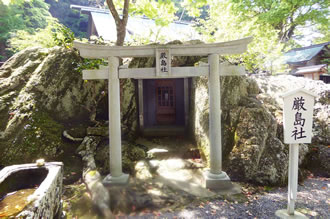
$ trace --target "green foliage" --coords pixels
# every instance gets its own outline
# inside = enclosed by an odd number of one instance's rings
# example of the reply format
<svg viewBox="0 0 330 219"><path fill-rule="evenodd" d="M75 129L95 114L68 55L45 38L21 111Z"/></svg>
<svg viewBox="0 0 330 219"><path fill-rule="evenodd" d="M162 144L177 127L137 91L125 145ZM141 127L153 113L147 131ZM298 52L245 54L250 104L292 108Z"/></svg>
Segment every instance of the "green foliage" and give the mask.
<svg viewBox="0 0 330 219"><path fill-rule="evenodd" d="M105 1L87 0L45 0L50 6L49 10L53 17L57 18L61 24L62 24L69 28L74 32L75 36L84 38L84 37L88 36L86 35L88 23L88 16L84 14L80 14L80 12L71 9L70 6L71 4L84 6L95 5L99 2L103 2Z"/></svg>
<svg viewBox="0 0 330 219"><path fill-rule="evenodd" d="M55 44L52 38L52 33L56 20L52 19L49 19L49 22L45 29L39 28L38 28L36 32L32 34L25 30L17 30L8 41L10 46L9 50L14 53L22 50L26 48L31 46L35 46L50 47L55 46Z"/></svg>
<svg viewBox="0 0 330 219"><path fill-rule="evenodd" d="M330 41L330 23L328 22L329 23L321 24L317 25L317 29L318 31L321 35L321 36L315 39L313 43L317 44L321 43L328 42Z"/></svg>
<svg viewBox="0 0 330 219"><path fill-rule="evenodd" d="M329 24L329 10L330 2L325 0L296 0L292 1L282 0L278 0L274 1L270 0L229 0L231 9L234 14L239 17L241 21L256 18L256 23L264 25L269 25L278 31L278 37L281 41L285 42L291 39L297 26L303 26L309 23L312 24Z"/></svg>
<svg viewBox="0 0 330 219"><path fill-rule="evenodd" d="M189 16L194 17L200 17L201 19L202 11L203 7L205 10L204 6L206 6L207 2L207 0L183 0L183 3L182 1L181 6L187 9L188 11Z"/></svg>
<svg viewBox="0 0 330 219"><path fill-rule="evenodd" d="M132 38L132 42L129 43L129 45L134 46L151 44L156 42L159 43L164 43L169 39L165 36L161 34L162 26L157 26L156 28L152 29L148 32L145 32L145 35L133 35Z"/></svg>
<svg viewBox="0 0 330 219"><path fill-rule="evenodd" d="M23 20L18 16L14 16L15 13L14 12L13 8L12 8L7 5L6 5L0 0L0 41L5 42L10 36L10 31L14 30L16 27L16 29L20 29L23 28Z"/></svg>
<svg viewBox="0 0 330 219"><path fill-rule="evenodd" d="M68 28L63 25L57 24L56 27L57 27L57 31L53 32L53 39L56 45L65 47L66 48L73 48L73 42L75 39L74 33Z"/></svg>
<svg viewBox="0 0 330 219"><path fill-rule="evenodd" d="M225 56L224 58L231 63L238 64L244 64L247 70L251 72L256 72L263 71L274 72L276 67L278 69L282 67L282 66L275 63L281 55L284 44L278 42L278 31L274 29L271 25L263 24L258 23L256 18L243 20L230 10L230 1L222 1L220 2L215 0L211 2L209 12L209 17L207 20L201 19L199 21L199 26L197 29L202 33L204 42L218 42L234 40L250 36L254 36L252 43L249 44L247 52L241 55L229 56ZM221 16L219 16L219 11L222 11Z"/></svg>
<svg viewBox="0 0 330 219"><path fill-rule="evenodd" d="M45 28L47 25L47 18L52 17L48 11L48 5L42 0L32 0L28 1L18 0L11 0L7 7L7 18L2 19L7 19L8 27L9 27L8 32L12 32L14 30L20 30L22 29L27 31L32 34L38 28Z"/></svg>
<svg viewBox="0 0 330 219"><path fill-rule="evenodd" d="M90 59L84 58L82 62L78 63L77 64L74 70L79 71L77 72L82 72L82 70L89 69L99 69L100 65L107 65L107 64L104 59Z"/></svg>
<svg viewBox="0 0 330 219"><path fill-rule="evenodd" d="M48 24L45 29L38 28L36 32L32 34L24 30L18 30L15 34L9 41L11 48L9 49L13 52L17 52L31 46L39 46L49 48L55 46L62 46L66 48L72 48L74 39L74 33L68 28L63 25L59 24L56 19L52 18L48 18Z"/></svg>
<svg viewBox="0 0 330 219"><path fill-rule="evenodd" d="M129 12L130 15L143 15L149 18L150 19L154 19L156 24L157 25L162 26L166 26L172 22L176 19L175 13L177 10L174 3L170 0L140 0L133 3L133 2L130 3ZM123 1L117 0L115 0L115 4L118 9L122 9L123 7Z"/></svg>
<svg viewBox="0 0 330 219"><path fill-rule="evenodd" d="M17 48L12 48L9 52L4 50L8 46L9 38L14 37L24 39L24 34L29 34L25 37L27 37L27 43L30 40L28 35L34 34L42 28L46 28L48 24L48 20L52 18L48 10L48 5L42 0L31 0L27 1L21 0L16 0L6 1L0 0L0 54L7 58L10 56L12 51L17 51Z"/></svg>

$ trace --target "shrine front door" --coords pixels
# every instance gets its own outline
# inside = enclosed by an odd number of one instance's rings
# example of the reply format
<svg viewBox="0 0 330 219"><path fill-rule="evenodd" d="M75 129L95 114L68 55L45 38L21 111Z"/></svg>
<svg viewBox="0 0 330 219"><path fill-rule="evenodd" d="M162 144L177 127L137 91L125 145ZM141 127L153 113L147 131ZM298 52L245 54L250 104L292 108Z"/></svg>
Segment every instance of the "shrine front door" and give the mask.
<svg viewBox="0 0 330 219"><path fill-rule="evenodd" d="M175 80L171 79L167 79L165 80L156 80L155 82L156 110L156 120L157 124L164 125L171 125L175 124L176 116L175 85Z"/></svg>

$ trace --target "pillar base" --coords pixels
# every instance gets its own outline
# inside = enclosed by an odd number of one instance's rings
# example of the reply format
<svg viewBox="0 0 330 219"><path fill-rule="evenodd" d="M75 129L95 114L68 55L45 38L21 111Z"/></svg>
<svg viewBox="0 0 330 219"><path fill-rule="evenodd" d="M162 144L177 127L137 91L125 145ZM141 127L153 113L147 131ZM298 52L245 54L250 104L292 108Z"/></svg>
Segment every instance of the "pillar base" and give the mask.
<svg viewBox="0 0 330 219"><path fill-rule="evenodd" d="M218 190L223 190L230 189L232 186L232 184L228 175L224 172L223 171L219 174L213 174L208 170L203 173L205 181L205 187L209 189Z"/></svg>
<svg viewBox="0 0 330 219"><path fill-rule="evenodd" d="M107 175L103 180L103 184L106 185L122 184L123 185L128 183L129 178L129 174L123 174L117 177L111 176L111 174Z"/></svg>
<svg viewBox="0 0 330 219"><path fill-rule="evenodd" d="M307 219L308 217L301 213L296 211L295 210L293 215L291 215L289 214L287 209L283 209L281 210L277 210L275 213L276 216L283 219Z"/></svg>

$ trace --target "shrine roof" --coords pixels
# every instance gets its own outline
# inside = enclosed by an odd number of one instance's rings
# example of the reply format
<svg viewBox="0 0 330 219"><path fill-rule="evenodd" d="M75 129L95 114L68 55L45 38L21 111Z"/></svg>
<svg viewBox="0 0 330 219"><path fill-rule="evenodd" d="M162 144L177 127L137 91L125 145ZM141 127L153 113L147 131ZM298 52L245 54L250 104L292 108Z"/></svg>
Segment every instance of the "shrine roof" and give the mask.
<svg viewBox="0 0 330 219"><path fill-rule="evenodd" d="M166 41L181 40L186 40L201 39L200 35L196 32L192 26L192 23L179 21L172 22L168 26L164 27L157 26L155 20L149 19L145 17L130 16L127 24L125 41L131 42L136 38L147 38L151 41L157 41L156 37L157 38L162 37L166 37ZM113 18L108 9L102 9L75 5L71 5L71 8L76 9L81 11L81 13L88 14L92 19L94 23L97 33L105 40L112 41L116 41L117 36L116 33L116 27L115 22Z"/></svg>
<svg viewBox="0 0 330 219"><path fill-rule="evenodd" d="M308 61L310 60L318 54L319 54L322 49L330 44L330 42L325 42L327 43L318 44L306 47L299 48L293 49L285 53L284 56L285 62L288 64L293 64Z"/></svg>
<svg viewBox="0 0 330 219"><path fill-rule="evenodd" d="M326 64L322 64L320 65L314 65L310 66L302 67L297 68L297 72L296 70L295 74L302 74L312 72L318 72L323 69L327 67L327 65Z"/></svg>

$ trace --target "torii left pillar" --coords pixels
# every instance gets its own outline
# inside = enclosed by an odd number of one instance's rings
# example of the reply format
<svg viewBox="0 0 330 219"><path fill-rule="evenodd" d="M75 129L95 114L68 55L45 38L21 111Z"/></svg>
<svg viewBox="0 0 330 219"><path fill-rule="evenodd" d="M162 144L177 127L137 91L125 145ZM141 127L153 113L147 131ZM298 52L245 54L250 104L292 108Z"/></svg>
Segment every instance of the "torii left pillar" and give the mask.
<svg viewBox="0 0 330 219"><path fill-rule="evenodd" d="M119 68L119 58L113 56L108 58L109 68L108 90L109 104L109 142L110 164L110 174L106 176L103 182L105 184L123 184L128 183L129 175L122 172L122 162L121 139L121 123L120 118L121 120L120 111L120 88L118 68Z"/></svg>

